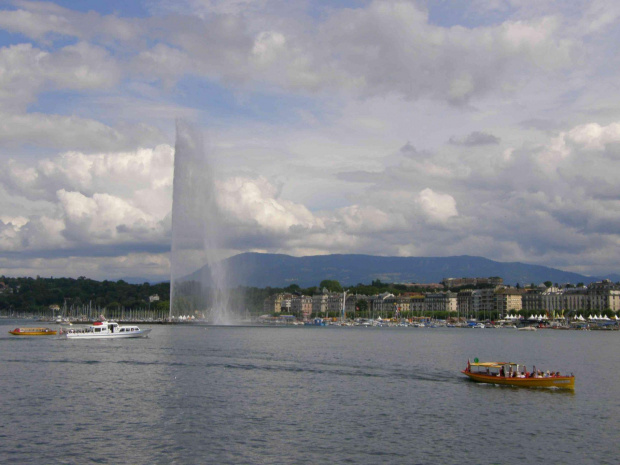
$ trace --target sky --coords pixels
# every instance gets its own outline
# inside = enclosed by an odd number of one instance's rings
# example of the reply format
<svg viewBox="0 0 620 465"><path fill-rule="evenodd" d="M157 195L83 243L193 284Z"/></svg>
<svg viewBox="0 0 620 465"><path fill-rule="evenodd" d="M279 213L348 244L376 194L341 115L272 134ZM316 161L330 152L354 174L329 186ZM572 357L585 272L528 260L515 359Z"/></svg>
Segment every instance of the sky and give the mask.
<svg viewBox="0 0 620 465"><path fill-rule="evenodd" d="M615 52L620 39L620 3L615 0L422 0L418 1L236 0L37 1L12 0L0 2L0 275L169 280L176 121L189 121L203 132L216 174L216 192L222 223L231 227L226 247L228 255L250 251L303 255L353 253L392 256L480 256L499 261L538 264L594 276L620 272L620 55Z"/></svg>

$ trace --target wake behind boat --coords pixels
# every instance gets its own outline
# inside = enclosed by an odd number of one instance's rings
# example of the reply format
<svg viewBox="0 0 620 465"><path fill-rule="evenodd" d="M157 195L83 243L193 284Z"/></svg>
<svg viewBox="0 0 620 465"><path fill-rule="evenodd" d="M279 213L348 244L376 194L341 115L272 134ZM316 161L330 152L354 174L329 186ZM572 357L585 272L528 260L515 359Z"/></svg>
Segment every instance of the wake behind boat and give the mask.
<svg viewBox="0 0 620 465"><path fill-rule="evenodd" d="M461 372L474 381L482 383L499 384L523 387L541 387L567 389L574 389L574 385L575 379L574 375L568 376L563 376L558 372L542 372L533 368L532 373L528 372L525 365L515 363L499 362L478 362L477 359L473 364L468 361L467 368Z"/></svg>
<svg viewBox="0 0 620 465"><path fill-rule="evenodd" d="M61 334L70 339L98 339L121 338L134 338L147 337L152 329L141 329L137 326L120 326L118 323L110 321L98 321L89 326L78 328L62 329Z"/></svg>

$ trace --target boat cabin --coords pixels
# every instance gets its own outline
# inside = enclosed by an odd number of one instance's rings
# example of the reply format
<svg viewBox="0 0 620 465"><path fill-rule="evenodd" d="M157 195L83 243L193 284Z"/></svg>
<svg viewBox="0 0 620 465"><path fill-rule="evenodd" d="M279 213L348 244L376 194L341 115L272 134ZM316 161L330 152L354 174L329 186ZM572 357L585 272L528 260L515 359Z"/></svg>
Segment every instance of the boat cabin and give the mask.
<svg viewBox="0 0 620 465"><path fill-rule="evenodd" d="M477 363L471 363L468 367L470 373L491 376L506 377L525 378L527 373L525 365L520 365L516 363L494 362L481 362Z"/></svg>

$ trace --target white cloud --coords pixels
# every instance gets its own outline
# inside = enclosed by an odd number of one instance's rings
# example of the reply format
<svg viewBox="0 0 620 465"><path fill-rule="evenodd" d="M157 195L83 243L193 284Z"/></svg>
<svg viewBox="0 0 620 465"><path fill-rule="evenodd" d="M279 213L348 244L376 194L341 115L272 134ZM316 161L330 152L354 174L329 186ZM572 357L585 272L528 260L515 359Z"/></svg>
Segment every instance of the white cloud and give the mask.
<svg viewBox="0 0 620 465"><path fill-rule="evenodd" d="M128 124L111 127L93 119L74 116L67 116L38 113L19 114L5 113L0 112L0 146L7 146L11 147L23 144L33 145L50 149L67 149L88 151L113 150L132 148L138 145L161 139L161 135L158 130L153 127L143 124Z"/></svg>
<svg viewBox="0 0 620 465"><path fill-rule="evenodd" d="M47 2L19 0L11 1L17 7L13 9L5 9L0 16L0 28L25 35L30 38L47 43L59 36L63 37L73 37L81 39L91 39L96 36L106 36L113 37L117 40L127 41L133 39L142 33L141 22L136 20L127 20L114 15L102 15L92 10L86 13L82 13Z"/></svg>
<svg viewBox="0 0 620 465"><path fill-rule="evenodd" d="M456 208L456 201L451 195L447 194L436 193L431 189L427 188L420 192L418 198L418 202L424 212L433 220L441 222L444 222L450 218L459 214Z"/></svg>
<svg viewBox="0 0 620 465"><path fill-rule="evenodd" d="M63 89L82 90L111 88L119 82L121 71L116 62L105 49L82 41L74 45L70 45L53 52L48 52L34 47L30 44L21 44L0 48L0 106L5 110L22 111L36 99L36 95L43 90Z"/></svg>
<svg viewBox="0 0 620 465"><path fill-rule="evenodd" d="M108 192L121 194L125 196L146 188L170 190L172 182L173 148L163 144L153 149L141 149L131 152L120 152L89 154L78 152L65 152L54 158L41 160L34 166L23 164L11 159L6 165L0 178L7 186L12 188L11 194L34 198L55 198L57 190L65 188L91 194L98 192Z"/></svg>
<svg viewBox="0 0 620 465"><path fill-rule="evenodd" d="M262 231L269 231L276 234L289 234L293 228L310 228L321 225L306 207L286 200L277 198L277 189L264 178L253 179L238 177L234 177L218 184L218 203L223 212L227 214L231 220L238 224L254 225Z"/></svg>
<svg viewBox="0 0 620 465"><path fill-rule="evenodd" d="M84 270L95 273L96 261L87 254L118 255L118 259L102 259L99 273L145 265L150 259L161 270L170 236L173 156L171 130L174 117L188 116L214 133L214 163L218 169L218 204L228 253L255 250L290 253L467 254L591 269L615 266L620 192L615 177L619 169L620 115L614 86L618 79L614 23L619 11L613 1L539 2L528 0L447 3L455 9L448 18L430 17L420 2L390 1L358 2L347 8L277 0L237 1L188 0L183 2L150 2L152 17L135 18L76 11L45 2L15 1L0 14L0 27L21 42L0 48L0 250L48 257L51 270L61 265L55 254L85 255ZM18 269L31 270L36 262L22 258ZM126 255L137 247L149 253Z"/></svg>
<svg viewBox="0 0 620 465"><path fill-rule="evenodd" d="M96 193L92 197L88 197L78 192L68 192L61 188L57 193L65 224L63 235L73 241L96 244L117 243L123 238L127 241L151 239L157 240L163 232L159 230L159 223L157 219L153 218L123 199L107 194Z"/></svg>
<svg viewBox="0 0 620 465"><path fill-rule="evenodd" d="M40 214L13 216L6 215L2 217L3 226L0 236L1 250L9 251L58 253L79 249L89 245L95 250L98 246L122 246L126 244L140 244L148 248L160 248L169 241L172 182L173 148L169 146L159 146L154 149L142 149L132 152L123 152L88 155L78 152L66 152L54 158L41 160L33 167L11 160L6 166L1 179L8 198L17 199L23 196L31 202L47 199L47 204L39 208Z"/></svg>

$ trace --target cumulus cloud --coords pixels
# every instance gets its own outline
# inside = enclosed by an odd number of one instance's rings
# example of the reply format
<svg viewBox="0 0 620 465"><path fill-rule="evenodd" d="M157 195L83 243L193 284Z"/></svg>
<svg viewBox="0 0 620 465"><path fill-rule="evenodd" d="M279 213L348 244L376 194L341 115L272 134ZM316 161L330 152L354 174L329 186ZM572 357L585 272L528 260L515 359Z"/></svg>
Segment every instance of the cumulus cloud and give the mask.
<svg viewBox="0 0 620 465"><path fill-rule="evenodd" d="M251 179L239 177L234 177L218 184L218 203L223 212L227 213L230 219L237 223L250 224L277 234L288 233L293 227L304 228L311 228L317 224L316 220L307 208L284 199L278 199L276 188L264 178Z"/></svg>
<svg viewBox="0 0 620 465"><path fill-rule="evenodd" d="M121 71L116 62L105 49L85 42L80 42L74 45L70 45L53 52L48 52L28 44L21 44L0 48L0 104L5 110L22 111L35 100L37 94L43 90L60 89L83 90L112 88L121 77Z"/></svg>
<svg viewBox="0 0 620 465"><path fill-rule="evenodd" d="M170 224L168 218L171 206L173 149L169 146L160 146L154 149L141 149L134 152L121 152L90 155L77 152L67 152L50 159L45 159L32 166L12 160L5 166L0 181L10 198L24 198L31 202L46 200L46 205L39 208L42 213L27 216L3 215L0 242L4 251L24 252L62 250L69 251L91 246L95 249L99 246L118 246L122 248L123 244L149 244L159 248L168 242Z"/></svg>
<svg viewBox="0 0 620 465"><path fill-rule="evenodd" d="M120 48L130 44L131 72L161 79L169 85L185 74L195 74L244 84L256 80L300 90L348 89L365 96L398 94L410 99L428 96L456 103L468 102L472 97L521 85L520 81L535 71L551 72L573 63L574 43L561 34L559 21L551 16L528 20L506 21L498 25L474 29L440 27L430 23L427 12L412 2L375 0L363 8L330 10L322 22L305 17L302 27L294 28L282 21L273 21L282 28L261 29L260 14L274 14L270 6L262 5L253 10L209 7L202 16L177 15L142 19L127 19L93 13L84 14L55 6L21 2L19 9L7 12L0 26L38 38L59 34L97 41L109 47ZM102 49L94 48L88 52L97 60L86 60L84 41L53 53L66 70L60 74L51 72L52 82L63 87L76 75L79 85L94 85L97 78L115 82L118 71ZM79 73L71 70L77 58L82 62ZM154 44L149 47L141 46L138 37Z"/></svg>
<svg viewBox="0 0 620 465"><path fill-rule="evenodd" d="M302 254L349 252L406 255L467 254L585 269L615 265L620 192L615 175L620 169L620 117L614 104L616 31L611 28L620 11L609 2L574 7L529 0L467 3L441 22L419 2L381 1L360 2L349 8L312 6L276 0L149 2L151 17L138 18L79 11L48 3L17 0L1 10L0 28L16 35L0 52L0 249L20 257L14 270L34 270L36 264L27 257L47 257L51 271L69 264L55 255L83 256L84 275L98 267L89 254L105 255L98 272L116 274L135 266L161 270L168 259L163 251L170 244L173 150L171 143L171 119L184 114L211 127L216 135L214 156L221 171L183 201L197 216L211 194L227 254L249 250ZM191 232L212 231L199 218ZM13 266L0 256L0 268Z"/></svg>
<svg viewBox="0 0 620 465"><path fill-rule="evenodd" d="M454 216L458 215L456 207L456 201L451 195L447 194L436 193L431 189L427 188L420 192L418 198L418 202L424 212L433 220L444 222Z"/></svg>
<svg viewBox="0 0 620 465"><path fill-rule="evenodd" d="M5 186L10 186L12 194L34 199L44 198L49 200L55 198L57 191L64 188L90 194L103 191L127 195L146 188L161 188L170 189L172 182L172 167L174 154L172 147L162 144L154 149L140 149L133 152L119 152L88 154L77 152L65 152L55 157L41 160L34 166L25 164L15 160L9 160L0 174L0 179Z"/></svg>
<svg viewBox="0 0 620 465"><path fill-rule="evenodd" d="M321 28L327 43L321 43L324 49L338 56L337 69L344 73L340 78L346 78L365 94L382 95L397 92L408 98L418 98L424 95L429 95L455 103L465 102L474 96L518 85L521 77L542 67L549 71L571 64L572 43L556 35L559 25L554 18L546 18L529 21L507 21L499 25L471 30L459 27L448 29L430 25L427 14L409 2L390 2L374 1L365 9L347 10L334 14ZM450 61L451 67L443 66ZM347 23L346 29L340 26Z"/></svg>

